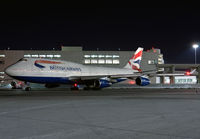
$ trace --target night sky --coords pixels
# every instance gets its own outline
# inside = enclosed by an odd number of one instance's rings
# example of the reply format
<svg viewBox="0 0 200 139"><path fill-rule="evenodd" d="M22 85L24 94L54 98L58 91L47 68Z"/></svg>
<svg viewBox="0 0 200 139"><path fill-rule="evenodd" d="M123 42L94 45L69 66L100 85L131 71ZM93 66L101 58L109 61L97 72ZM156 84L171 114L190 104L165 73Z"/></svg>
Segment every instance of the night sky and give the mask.
<svg viewBox="0 0 200 139"><path fill-rule="evenodd" d="M146 50L152 47L159 48L164 55L165 63L194 63L194 50L191 44L200 42L200 8L188 8L187 5L168 7L150 6L140 7L136 6L128 8L121 8L117 7L113 8L108 6L100 6L96 8L88 8L80 5L72 7L59 4L51 4L39 6L31 6L31 4L24 6L20 6L13 4L1 5L0 16L0 49L7 49L8 47L12 50L24 50L22 49L31 50L29 49L38 50L51 50L54 48L58 50L61 45L68 46L78 45L78 46L82 45L85 50L111 50L136 50L137 46L142 46ZM200 54L198 54L199 50L197 48L197 62L200 63Z"/></svg>

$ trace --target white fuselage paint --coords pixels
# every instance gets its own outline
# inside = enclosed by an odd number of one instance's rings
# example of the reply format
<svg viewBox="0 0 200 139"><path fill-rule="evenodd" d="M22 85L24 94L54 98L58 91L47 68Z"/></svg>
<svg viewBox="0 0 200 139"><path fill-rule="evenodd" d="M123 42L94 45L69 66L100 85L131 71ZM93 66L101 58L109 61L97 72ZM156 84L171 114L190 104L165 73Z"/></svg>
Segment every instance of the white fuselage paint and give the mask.
<svg viewBox="0 0 200 139"><path fill-rule="evenodd" d="M104 77L115 75L121 75L132 74L137 71L133 71L132 69L118 68L103 67L91 66L84 65L66 61L57 60L43 59L44 60L52 61L57 62L61 62L61 64L51 64L41 63L42 66L45 66L45 68L41 68L36 66L35 63L36 60L40 60L42 59L27 58L26 61L20 61L10 66L6 69L6 73L11 76L17 76L36 77L68 77L68 78L76 76L82 77L89 76L106 76Z"/></svg>

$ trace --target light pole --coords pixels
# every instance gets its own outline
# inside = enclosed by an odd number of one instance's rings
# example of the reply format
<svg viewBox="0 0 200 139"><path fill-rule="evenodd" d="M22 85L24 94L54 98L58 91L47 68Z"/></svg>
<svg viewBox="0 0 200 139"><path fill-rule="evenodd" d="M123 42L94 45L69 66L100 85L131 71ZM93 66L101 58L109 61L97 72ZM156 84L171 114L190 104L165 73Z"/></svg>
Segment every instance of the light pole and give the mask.
<svg viewBox="0 0 200 139"><path fill-rule="evenodd" d="M197 44L193 44L193 48L195 49L195 65L196 63L196 49L200 46Z"/></svg>

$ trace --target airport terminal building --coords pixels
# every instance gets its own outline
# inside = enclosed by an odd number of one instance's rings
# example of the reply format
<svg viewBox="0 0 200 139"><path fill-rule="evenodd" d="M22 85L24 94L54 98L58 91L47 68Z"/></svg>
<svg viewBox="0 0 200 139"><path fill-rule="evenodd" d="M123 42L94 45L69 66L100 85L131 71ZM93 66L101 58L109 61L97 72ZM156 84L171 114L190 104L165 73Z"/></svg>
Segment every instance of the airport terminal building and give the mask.
<svg viewBox="0 0 200 139"><path fill-rule="evenodd" d="M0 50L0 79L1 83L3 83L7 81L12 79L6 75L4 71L6 67L18 61L19 59L24 58L41 58L54 59L61 60L70 61L90 66L101 66L119 68L123 68L134 53L134 51L87 51L83 50L83 48L79 46L63 46L62 45L61 50L8 50ZM152 48L151 50L144 51L143 54L141 65L141 67L143 71L152 70L157 70L161 72L165 71L163 70L165 69L161 66L157 66L159 65L163 65L164 64L164 60L163 55L160 50L161 49L156 49ZM150 79L152 84L161 83L171 83L171 81L166 80L170 77L166 77L162 79L162 77L151 77ZM194 83L196 79L197 78L190 80L183 80L187 82L184 83ZM177 83L177 80L173 77L174 82L176 81ZM180 78L179 81L181 81ZM137 49L136 47L135 50Z"/></svg>

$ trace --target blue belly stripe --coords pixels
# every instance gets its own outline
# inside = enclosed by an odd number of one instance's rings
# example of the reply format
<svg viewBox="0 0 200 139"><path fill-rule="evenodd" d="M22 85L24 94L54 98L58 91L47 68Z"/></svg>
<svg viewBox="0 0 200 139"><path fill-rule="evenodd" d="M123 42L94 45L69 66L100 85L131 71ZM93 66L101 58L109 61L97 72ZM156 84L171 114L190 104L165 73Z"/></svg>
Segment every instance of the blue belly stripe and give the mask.
<svg viewBox="0 0 200 139"><path fill-rule="evenodd" d="M70 78L62 77L40 77L26 76L13 76L13 78L23 81L25 81L35 83L54 83L65 84L72 83L74 82L68 79Z"/></svg>

